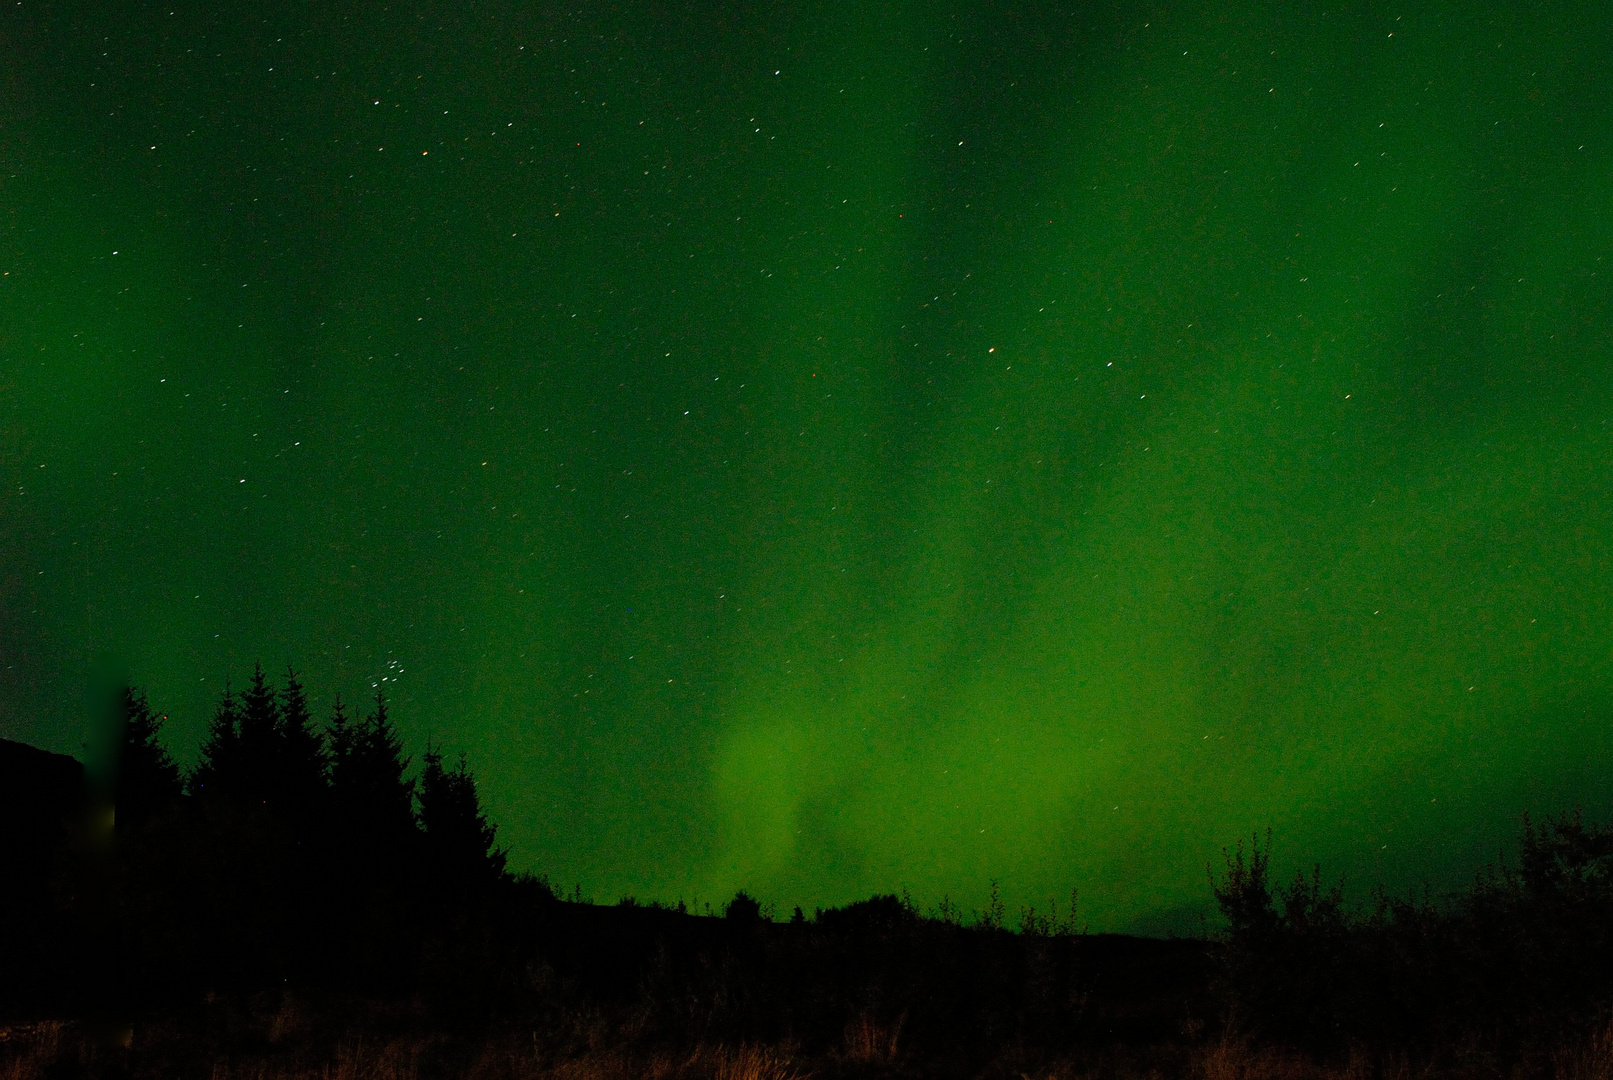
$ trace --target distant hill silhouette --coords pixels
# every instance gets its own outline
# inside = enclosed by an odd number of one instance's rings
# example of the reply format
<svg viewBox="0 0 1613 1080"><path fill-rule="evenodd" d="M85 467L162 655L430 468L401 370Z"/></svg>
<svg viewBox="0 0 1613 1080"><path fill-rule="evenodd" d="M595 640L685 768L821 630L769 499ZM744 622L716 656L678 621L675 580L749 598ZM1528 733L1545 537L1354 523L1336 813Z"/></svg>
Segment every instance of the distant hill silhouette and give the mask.
<svg viewBox="0 0 1613 1080"><path fill-rule="evenodd" d="M85 806L86 792L84 766L74 758L41 750L23 743L0 739L0 865L4 866L8 893L45 874L54 856L66 840L68 828Z"/></svg>
<svg viewBox="0 0 1613 1080"><path fill-rule="evenodd" d="M49 986L57 981L64 969L56 945L64 936L57 899L57 874L73 831L88 803L84 767L74 758L41 750L23 743L0 739L0 998L24 998L43 1001L51 998Z"/></svg>

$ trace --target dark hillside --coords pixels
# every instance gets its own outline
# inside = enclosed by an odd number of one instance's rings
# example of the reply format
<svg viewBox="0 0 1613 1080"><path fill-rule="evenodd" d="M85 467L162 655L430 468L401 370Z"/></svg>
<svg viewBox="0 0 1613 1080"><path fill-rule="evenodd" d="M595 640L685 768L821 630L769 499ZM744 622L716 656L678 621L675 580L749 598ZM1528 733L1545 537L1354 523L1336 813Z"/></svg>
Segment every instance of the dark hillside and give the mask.
<svg viewBox="0 0 1613 1080"><path fill-rule="evenodd" d="M84 769L80 762L70 756L51 753L19 742L0 739L0 844L10 860L48 859L64 840L69 823L83 809L85 796Z"/></svg>
<svg viewBox="0 0 1613 1080"><path fill-rule="evenodd" d="M634 1016L641 1032L657 1040L695 1037L730 1042L795 1041L811 1052L828 1052L843 1042L848 1025L867 1025L916 1054L982 1064L1006 1045L1027 1045L1058 1053L1113 1044L1145 1045L1166 1042L1211 1018L1210 959L1205 942L1106 935L1037 936L925 918L893 897L878 897L796 923L691 916L665 908L552 903L533 929L538 984L557 997L590 1000L609 1013L619 1009ZM895 917L866 918L871 907L883 907Z"/></svg>
<svg viewBox="0 0 1613 1080"><path fill-rule="evenodd" d="M69 842L82 821L87 804L84 770L78 760L8 740L0 740L0 1003L43 1005L57 997L63 958L61 944L71 933L61 914L59 874Z"/></svg>

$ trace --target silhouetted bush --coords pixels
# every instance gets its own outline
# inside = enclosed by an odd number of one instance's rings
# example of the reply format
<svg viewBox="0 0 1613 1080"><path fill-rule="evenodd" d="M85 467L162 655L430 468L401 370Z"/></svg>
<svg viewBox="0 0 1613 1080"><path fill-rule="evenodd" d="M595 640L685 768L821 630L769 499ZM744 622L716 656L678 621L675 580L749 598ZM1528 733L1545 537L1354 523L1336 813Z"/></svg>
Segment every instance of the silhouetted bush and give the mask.
<svg viewBox="0 0 1613 1080"><path fill-rule="evenodd" d="M761 917L761 904L741 889L727 904L724 909L724 917L733 922L740 923L753 923L759 921Z"/></svg>
<svg viewBox="0 0 1613 1080"><path fill-rule="evenodd" d="M1319 868L1274 891L1269 881L1270 838L1226 853L1223 873L1213 876L1214 894L1227 924L1219 944L1223 994L1243 1025L1263 1036L1318 1050L1338 1049L1359 1041L1426 1052L1480 1040L1500 1056L1523 1054L1532 1044L1582 1027L1613 1007L1613 827L1587 825L1578 813L1537 825L1524 819L1518 865L1487 868L1469 889L1440 903L1379 897L1368 910L1347 909L1340 886L1324 887Z"/></svg>

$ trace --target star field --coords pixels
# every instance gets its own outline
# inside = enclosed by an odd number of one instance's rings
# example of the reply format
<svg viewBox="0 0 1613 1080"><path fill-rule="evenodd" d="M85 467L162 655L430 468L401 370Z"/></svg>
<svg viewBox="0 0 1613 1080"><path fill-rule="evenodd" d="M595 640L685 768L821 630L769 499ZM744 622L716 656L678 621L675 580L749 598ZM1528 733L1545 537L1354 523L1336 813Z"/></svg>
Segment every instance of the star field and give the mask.
<svg viewBox="0 0 1613 1080"><path fill-rule="evenodd" d="M171 715L170 742L187 761L227 675L295 662L320 707L385 686L415 751L430 737L469 755L512 860L600 898L723 899L741 886L787 910L893 890L980 906L994 878L1013 904L1079 891L1094 929L1195 929L1218 848L1271 825L1282 865L1318 859L1359 886L1460 885L1530 810L1606 812L1613 699L1612 297L1613 95L1606 14L1595 4L1039 5L1010 12L959 4L627 5L106 5L23 0L0 20L0 735L78 753L94 673L126 670Z"/></svg>

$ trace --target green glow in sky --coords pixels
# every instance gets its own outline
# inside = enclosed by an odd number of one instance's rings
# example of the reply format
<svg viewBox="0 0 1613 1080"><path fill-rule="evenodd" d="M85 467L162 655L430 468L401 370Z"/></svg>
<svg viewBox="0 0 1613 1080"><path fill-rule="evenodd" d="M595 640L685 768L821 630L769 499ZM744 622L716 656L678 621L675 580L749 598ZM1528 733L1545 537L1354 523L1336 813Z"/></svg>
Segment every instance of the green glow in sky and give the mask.
<svg viewBox="0 0 1613 1080"><path fill-rule="evenodd" d="M315 694L364 697L383 676L406 735L468 752L513 860L598 896L720 899L741 886L788 909L900 889L980 905L994 877L1014 904L1080 890L1094 929L1196 927L1209 857L1242 834L1273 826L1280 863L1319 858L1357 883L1458 885L1534 810L1613 810L1613 485L1613 37L1604 4L925 5L453 4L114 5L26 0L0 18L0 736L76 750L91 669L121 663L171 714L174 746L188 759L227 674L295 661Z"/></svg>

